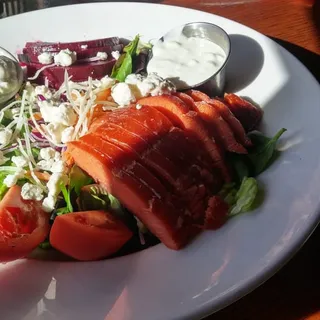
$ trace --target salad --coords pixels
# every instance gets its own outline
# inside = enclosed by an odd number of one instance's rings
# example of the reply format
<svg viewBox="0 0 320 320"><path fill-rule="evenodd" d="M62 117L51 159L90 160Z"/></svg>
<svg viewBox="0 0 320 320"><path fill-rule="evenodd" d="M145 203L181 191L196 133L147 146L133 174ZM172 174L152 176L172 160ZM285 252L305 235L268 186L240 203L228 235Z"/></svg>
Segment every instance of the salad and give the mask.
<svg viewBox="0 0 320 320"><path fill-rule="evenodd" d="M256 177L268 167L275 158L277 141L286 129L281 130L270 138L255 130L262 118L262 111L250 102L231 93L214 99L199 91L179 92L172 82L145 70L152 45L142 43L137 35L130 43L117 37L72 43L51 43L41 42L27 43L18 58L26 73L26 79L19 93L0 109L0 262L6 262L28 256L36 249L43 254L56 251L76 260L95 260L130 253L162 242L171 249L180 249L203 229L215 229L221 226L231 217L255 209L259 204L262 192Z"/></svg>

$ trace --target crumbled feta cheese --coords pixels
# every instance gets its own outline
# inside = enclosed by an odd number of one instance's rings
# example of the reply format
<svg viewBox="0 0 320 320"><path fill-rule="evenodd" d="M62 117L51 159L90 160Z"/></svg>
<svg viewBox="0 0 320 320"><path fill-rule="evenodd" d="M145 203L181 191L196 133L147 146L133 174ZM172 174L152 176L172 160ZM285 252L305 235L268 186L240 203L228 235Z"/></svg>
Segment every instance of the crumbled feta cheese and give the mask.
<svg viewBox="0 0 320 320"><path fill-rule="evenodd" d="M107 60L108 58L108 54L105 52L97 52L97 53L96 57L101 60Z"/></svg>
<svg viewBox="0 0 320 320"><path fill-rule="evenodd" d="M80 48L84 50L88 48L88 45L81 45L81 47Z"/></svg>
<svg viewBox="0 0 320 320"><path fill-rule="evenodd" d="M37 167L42 170L47 171L51 171L51 169L54 163L54 160L53 159L49 159L47 160L41 160L37 163Z"/></svg>
<svg viewBox="0 0 320 320"><path fill-rule="evenodd" d="M146 79L142 81L138 83L137 82L137 87L142 97L146 97L146 96L150 95L153 90L156 89L156 84L150 81L147 81Z"/></svg>
<svg viewBox="0 0 320 320"><path fill-rule="evenodd" d="M11 161L16 165L14 166L22 168L27 166L28 164L28 163L27 159L23 156L12 156Z"/></svg>
<svg viewBox="0 0 320 320"><path fill-rule="evenodd" d="M144 77L142 75L138 74L130 74L126 77L125 82L126 83L133 85L136 85L141 82L143 81Z"/></svg>
<svg viewBox="0 0 320 320"><path fill-rule="evenodd" d="M50 212L54 210L57 199L58 198L51 195L49 195L43 200L42 205L42 209L46 212Z"/></svg>
<svg viewBox="0 0 320 320"><path fill-rule="evenodd" d="M53 95L50 89L47 87L43 85L39 86L36 86L35 89L35 94L37 95L41 95L45 98L49 100L52 99Z"/></svg>
<svg viewBox="0 0 320 320"><path fill-rule="evenodd" d="M25 200L35 200L39 201L43 199L43 190L38 186L30 183L26 183L22 186L21 193L21 197Z"/></svg>
<svg viewBox="0 0 320 320"><path fill-rule="evenodd" d="M58 112L56 113L54 119L51 121L54 122L60 123L66 126L73 126L77 121L77 115L71 105L67 103L61 103L58 108Z"/></svg>
<svg viewBox="0 0 320 320"><path fill-rule="evenodd" d="M5 145L7 145L10 141L13 133L11 129L4 127L0 127L0 144Z"/></svg>
<svg viewBox="0 0 320 320"><path fill-rule="evenodd" d="M142 105L138 104L136 104L136 109L139 110L142 108Z"/></svg>
<svg viewBox="0 0 320 320"><path fill-rule="evenodd" d="M131 89L134 93L136 98L146 97L151 95L154 96L164 94L169 94L173 91L175 91L174 85L169 81L164 79L153 73L152 73L145 77L138 74L131 74L126 77L125 82L130 85Z"/></svg>
<svg viewBox="0 0 320 320"><path fill-rule="evenodd" d="M114 86L113 87L111 91L111 95L115 102L121 106L125 106L130 104L131 102L135 102L136 100L135 96L130 87L127 83L119 83Z"/></svg>
<svg viewBox="0 0 320 320"><path fill-rule="evenodd" d="M176 91L176 89L174 85L168 80L162 78L155 73L150 73L144 81L150 83L151 83L154 85L154 89L151 90L150 93L153 97L154 96L165 94L171 94L171 93Z"/></svg>
<svg viewBox="0 0 320 320"><path fill-rule="evenodd" d="M48 52L44 52L39 55L38 56L38 61L42 64L46 65L48 64L52 64L53 62L53 57L52 53Z"/></svg>
<svg viewBox="0 0 320 320"><path fill-rule="evenodd" d="M54 56L54 61L57 65L64 66L69 66L76 62L77 58L77 55L75 51L72 51L68 49L64 49L66 50L61 50L58 54Z"/></svg>
<svg viewBox="0 0 320 320"><path fill-rule="evenodd" d="M71 141L73 136L74 131L74 127L70 126L66 128L62 131L61 136L61 142L65 144L66 143Z"/></svg>
<svg viewBox="0 0 320 320"><path fill-rule="evenodd" d="M77 115L74 110L72 106L68 103L61 103L58 107L53 105L47 101L41 101L39 103L41 115L45 122L49 122L61 124L65 126L71 126L75 124L77 120Z"/></svg>
<svg viewBox="0 0 320 320"><path fill-rule="evenodd" d="M50 124L46 125L46 130L50 137L54 143L59 144L61 143L62 133L63 131L66 127L63 125L59 123L48 123Z"/></svg>
<svg viewBox="0 0 320 320"><path fill-rule="evenodd" d="M67 183L68 178L67 175L66 175L61 172L58 173L54 173L51 175L47 184L48 191L48 195L55 197L59 194L60 190L60 182Z"/></svg>
<svg viewBox="0 0 320 320"><path fill-rule="evenodd" d="M63 161L59 160L59 161L54 162L51 168L51 172L56 173L60 173L65 171L66 167L65 163Z"/></svg>
<svg viewBox="0 0 320 320"><path fill-rule="evenodd" d="M27 81L25 85L25 89L27 92L27 97L26 95L27 100L32 101L34 101L36 98L35 89L33 85L28 81Z"/></svg>
<svg viewBox="0 0 320 320"><path fill-rule="evenodd" d="M46 147L48 148L44 148L40 149L40 155L39 153L40 159L49 160L53 159L54 160L60 160L61 155L60 154L59 152L50 147Z"/></svg>
<svg viewBox="0 0 320 320"><path fill-rule="evenodd" d="M0 149L0 165L2 165L8 161L9 159L10 161L10 159L4 156L2 151Z"/></svg>
<svg viewBox="0 0 320 320"><path fill-rule="evenodd" d="M6 177L3 182L6 186L10 188L11 187L15 185L19 179L24 178L26 171L22 169L18 169L14 174L11 174Z"/></svg>
<svg viewBox="0 0 320 320"><path fill-rule="evenodd" d="M50 122L55 118L55 114L58 112L58 108L51 103L47 101L39 101L40 112L42 117L45 122Z"/></svg>
<svg viewBox="0 0 320 320"><path fill-rule="evenodd" d="M121 55L119 51L112 51L111 54L114 59L117 60L119 59Z"/></svg>
<svg viewBox="0 0 320 320"><path fill-rule="evenodd" d="M100 85L99 87L107 88L113 86L115 84L116 80L108 76L106 76L100 79Z"/></svg>

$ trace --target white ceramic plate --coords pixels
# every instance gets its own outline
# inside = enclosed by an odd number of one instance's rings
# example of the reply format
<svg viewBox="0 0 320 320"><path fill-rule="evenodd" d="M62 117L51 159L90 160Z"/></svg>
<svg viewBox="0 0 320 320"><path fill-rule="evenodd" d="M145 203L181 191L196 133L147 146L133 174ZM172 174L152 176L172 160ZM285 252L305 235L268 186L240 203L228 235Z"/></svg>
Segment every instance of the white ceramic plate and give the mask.
<svg viewBox="0 0 320 320"><path fill-rule="evenodd" d="M0 318L6 320L103 320L147 320L196 319L228 305L255 288L278 270L301 246L316 226L319 219L320 187L320 92L318 83L294 57L264 36L242 25L211 14L175 7L149 4L121 3L100 3L57 8L25 14L0 21L0 45L14 51L22 47L27 40L69 41L118 35L125 37L132 37L139 32L146 39L157 38L174 26L193 21L206 21L217 24L226 30L231 36L233 50L228 70L228 88L251 98L265 109L263 129L266 134L272 135L283 126L289 129L281 141L283 152L279 160L259 178L266 191L266 197L262 206L254 212L235 218L218 231L205 233L185 249L178 252L172 251L162 245L131 255L107 261L86 263L59 263L22 260L16 263L0 266Z"/></svg>

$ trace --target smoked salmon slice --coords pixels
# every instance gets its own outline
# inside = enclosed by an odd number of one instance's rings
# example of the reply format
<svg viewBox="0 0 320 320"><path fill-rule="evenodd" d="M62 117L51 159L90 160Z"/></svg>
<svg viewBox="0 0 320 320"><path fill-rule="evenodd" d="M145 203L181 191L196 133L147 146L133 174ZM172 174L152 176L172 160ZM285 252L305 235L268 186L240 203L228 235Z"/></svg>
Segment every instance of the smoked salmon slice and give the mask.
<svg viewBox="0 0 320 320"><path fill-rule="evenodd" d="M246 132L248 132L256 128L262 119L263 113L262 109L258 108L248 101L236 95L231 93L232 94L224 94L224 101L228 107L239 121L240 121Z"/></svg>
<svg viewBox="0 0 320 320"><path fill-rule="evenodd" d="M230 175L228 170L223 161L222 156L218 147L214 140L211 137L199 115L194 111L190 111L189 107L181 100L177 97L166 95L151 97L139 99L138 104L148 107L153 107L160 111L171 120L174 125L186 131L186 133L195 136L207 151L210 155L213 161L213 165L221 169L222 172L226 181L230 181Z"/></svg>
<svg viewBox="0 0 320 320"><path fill-rule="evenodd" d="M173 125L171 121L160 112L153 108L143 108L137 109L136 106L133 106L125 108L116 110L112 112L108 112L104 115L96 119L92 124L89 131L95 131L99 126L109 122L112 119L120 125L125 128L128 121L133 121L137 122L141 124L145 127L149 129L156 135L160 135L167 133L171 129Z"/></svg>
<svg viewBox="0 0 320 320"><path fill-rule="evenodd" d="M233 152L241 154L246 154L247 150L241 144L237 142L234 136L233 132L230 127L226 122L221 116L219 112L209 104L205 102L196 102L195 105L196 111L207 124L208 131L210 132L217 142L218 142L223 146L226 151Z"/></svg>
<svg viewBox="0 0 320 320"><path fill-rule="evenodd" d="M180 168L176 167L175 164L162 154L152 147L154 146L148 143L141 137L133 134L121 128L121 132L112 131L104 126L92 134L98 136L102 139L111 143L121 148L125 152L134 153L137 158L156 175L158 176L161 181L165 183L169 187L174 187L177 191L181 191L189 185L187 183L183 184L180 178L181 172ZM156 142L161 144L161 139Z"/></svg>
<svg viewBox="0 0 320 320"><path fill-rule="evenodd" d="M218 99L212 99L208 96L200 91L194 90L188 90L187 94L183 93L177 93L177 96L190 105L191 108L193 108L195 102L205 102L213 106L216 110L228 124L233 132L238 141L243 145L248 147L252 146L251 140L247 136L245 131L242 125L239 120L235 117L228 107L223 102Z"/></svg>
<svg viewBox="0 0 320 320"><path fill-rule="evenodd" d="M68 143L68 151L76 160L78 166L87 172L109 192L119 199L121 203L135 214L149 229L152 233L156 236L168 247L172 249L179 249L186 245L200 230L191 223L188 223L187 219L182 216L181 211L176 208L169 202L162 198L151 188L136 177L132 167L130 172L123 170L112 171L114 164L110 157L103 154L89 143L89 145L80 140Z"/></svg>

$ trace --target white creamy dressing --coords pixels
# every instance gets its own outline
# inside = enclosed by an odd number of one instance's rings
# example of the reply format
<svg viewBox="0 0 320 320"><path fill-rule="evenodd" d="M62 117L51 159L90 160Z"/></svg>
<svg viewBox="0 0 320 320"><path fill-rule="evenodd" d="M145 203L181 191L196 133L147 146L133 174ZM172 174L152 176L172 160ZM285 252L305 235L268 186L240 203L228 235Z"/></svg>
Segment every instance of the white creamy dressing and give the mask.
<svg viewBox="0 0 320 320"><path fill-rule="evenodd" d="M12 92L18 88L19 84L19 79L17 67L15 62L9 58L5 56L0 56L0 98L1 96L2 95L6 95Z"/></svg>
<svg viewBox="0 0 320 320"><path fill-rule="evenodd" d="M202 82L209 78L219 70L225 61L226 55L223 49L213 42L203 38L195 37L187 37L182 34L180 34L171 39L157 42L154 46L152 51L153 55L147 66L148 73L156 73L163 78L170 79L179 90L187 86L193 86Z"/></svg>

